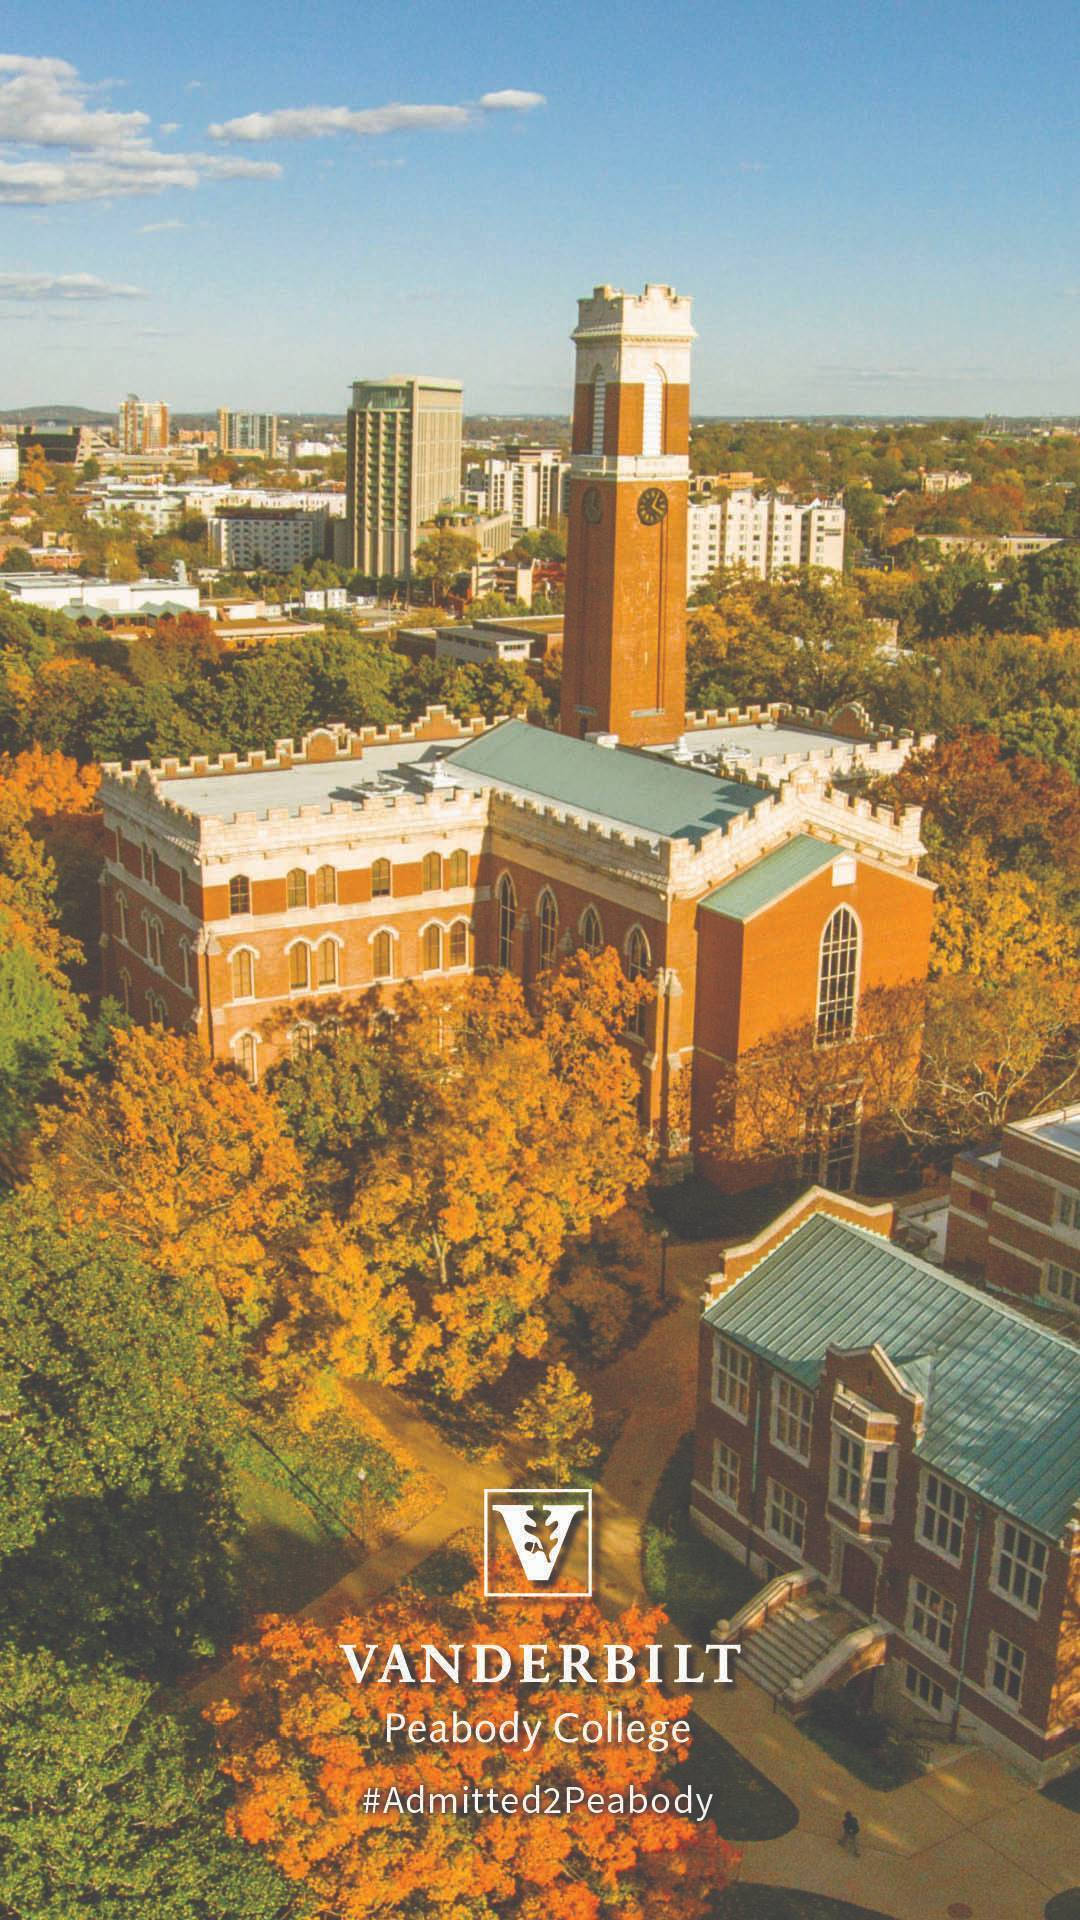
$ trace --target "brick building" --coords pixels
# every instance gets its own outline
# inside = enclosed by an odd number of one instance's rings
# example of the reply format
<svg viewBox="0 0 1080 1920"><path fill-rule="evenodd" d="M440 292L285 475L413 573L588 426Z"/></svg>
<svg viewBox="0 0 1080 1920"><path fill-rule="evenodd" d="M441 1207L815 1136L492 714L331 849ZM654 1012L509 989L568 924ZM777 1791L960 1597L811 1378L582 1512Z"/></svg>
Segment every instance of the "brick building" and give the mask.
<svg viewBox="0 0 1080 1920"><path fill-rule="evenodd" d="M891 1207L870 1208L814 1190L753 1241L728 1251L702 1318L692 1515L698 1529L771 1583L735 1618L746 1669L790 1705L804 1704L819 1688L852 1682L879 1705L952 1737L976 1737L1040 1781L1064 1770L1080 1757L1080 1422L1080 1348L1011 1308L890 1243Z"/></svg>
<svg viewBox="0 0 1080 1920"><path fill-rule="evenodd" d="M839 1080L863 992L920 978L926 971L933 889L916 871L921 850L917 810L895 814L831 789L828 767L796 754L773 784L725 772L729 727L698 724L685 747L684 594L689 303L663 287L633 297L601 287L580 308L561 733L518 722L460 724L437 709L415 728L353 734L333 726L267 753L105 771L102 792L108 853L104 879L104 980L137 1017L195 1029L218 1057L235 1060L254 1076L304 1033L320 1003L471 968L510 968L528 983L574 946L615 947L628 971L654 980L658 996L627 1040L640 1064L642 1115L675 1154L711 1124L721 1066L771 1032L808 1017L837 1056ZM833 1183L856 1177L860 1090L847 1086L822 1153Z"/></svg>
<svg viewBox="0 0 1080 1920"><path fill-rule="evenodd" d="M1006 1127L998 1148L961 1154L953 1164L945 1255L950 1267L983 1280L989 1288L1017 1296L1071 1316L1080 1316L1080 1106L1031 1117Z"/></svg>

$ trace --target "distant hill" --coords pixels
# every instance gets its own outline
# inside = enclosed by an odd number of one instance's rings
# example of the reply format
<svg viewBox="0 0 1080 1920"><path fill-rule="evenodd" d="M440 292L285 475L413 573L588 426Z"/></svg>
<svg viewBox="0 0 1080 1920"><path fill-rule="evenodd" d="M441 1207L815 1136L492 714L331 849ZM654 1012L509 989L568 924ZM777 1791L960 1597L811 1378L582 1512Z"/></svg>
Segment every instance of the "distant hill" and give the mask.
<svg viewBox="0 0 1080 1920"><path fill-rule="evenodd" d="M80 426L114 420L116 409L90 409L75 405L53 403L14 409L0 409L0 423L15 425L30 425L54 422L59 425Z"/></svg>

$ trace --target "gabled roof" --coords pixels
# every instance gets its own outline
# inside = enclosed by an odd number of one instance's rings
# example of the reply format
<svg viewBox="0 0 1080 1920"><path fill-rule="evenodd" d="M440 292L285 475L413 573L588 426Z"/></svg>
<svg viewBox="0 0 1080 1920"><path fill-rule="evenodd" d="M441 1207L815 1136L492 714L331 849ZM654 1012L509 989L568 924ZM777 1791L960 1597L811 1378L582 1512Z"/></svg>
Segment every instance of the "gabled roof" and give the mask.
<svg viewBox="0 0 1080 1920"><path fill-rule="evenodd" d="M658 756L573 739L518 721L508 721L448 755L448 764L478 777L480 781L657 836L697 842L766 798L760 788L690 769Z"/></svg>
<svg viewBox="0 0 1080 1920"><path fill-rule="evenodd" d="M756 913L834 862L847 850L806 835L799 835L716 888L701 901L700 906L729 918L746 921Z"/></svg>
<svg viewBox="0 0 1080 1920"><path fill-rule="evenodd" d="M1080 1496L1080 1347L875 1234L824 1214L814 1214L705 1310L705 1321L807 1386L817 1386L828 1349L859 1350L878 1344L896 1369L927 1395L925 1425L916 1451L927 1464L1053 1539L1059 1538Z"/></svg>

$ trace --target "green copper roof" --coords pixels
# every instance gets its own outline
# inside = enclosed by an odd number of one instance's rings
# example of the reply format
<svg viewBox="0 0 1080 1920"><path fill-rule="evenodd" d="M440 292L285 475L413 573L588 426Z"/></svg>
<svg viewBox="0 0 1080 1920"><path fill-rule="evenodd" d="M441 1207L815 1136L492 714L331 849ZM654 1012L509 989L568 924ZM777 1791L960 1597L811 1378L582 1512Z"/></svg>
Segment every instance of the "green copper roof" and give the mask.
<svg viewBox="0 0 1080 1920"><path fill-rule="evenodd" d="M844 850L806 835L799 835L774 852L757 861L754 865L721 885L703 899L700 905L727 917L744 921L834 861Z"/></svg>
<svg viewBox="0 0 1080 1920"><path fill-rule="evenodd" d="M1060 1537L1080 1494L1080 1348L1009 1307L861 1227L818 1213L814 1214L705 1311L705 1321L812 1389L819 1380L827 1348L860 1349L878 1343L901 1374L927 1391L926 1424L916 1452L925 1463L1055 1540Z"/></svg>
<svg viewBox="0 0 1080 1920"><path fill-rule="evenodd" d="M481 780L629 827L646 834L697 841L753 807L765 797L761 789L684 767L658 756L576 740L517 721L509 721L448 755L449 765L479 776Z"/></svg>

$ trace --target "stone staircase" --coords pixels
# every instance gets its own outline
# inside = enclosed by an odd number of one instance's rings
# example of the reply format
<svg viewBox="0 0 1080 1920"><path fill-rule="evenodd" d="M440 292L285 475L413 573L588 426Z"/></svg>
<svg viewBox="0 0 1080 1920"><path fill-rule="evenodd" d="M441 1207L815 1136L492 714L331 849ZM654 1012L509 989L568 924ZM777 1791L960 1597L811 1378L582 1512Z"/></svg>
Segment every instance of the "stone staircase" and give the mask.
<svg viewBox="0 0 1080 1920"><path fill-rule="evenodd" d="M826 1655L860 1623L861 1618L833 1600L809 1590L790 1598L756 1627L742 1635L742 1653L736 1664L736 1673L746 1676L775 1698L782 1698L793 1685L809 1674Z"/></svg>

